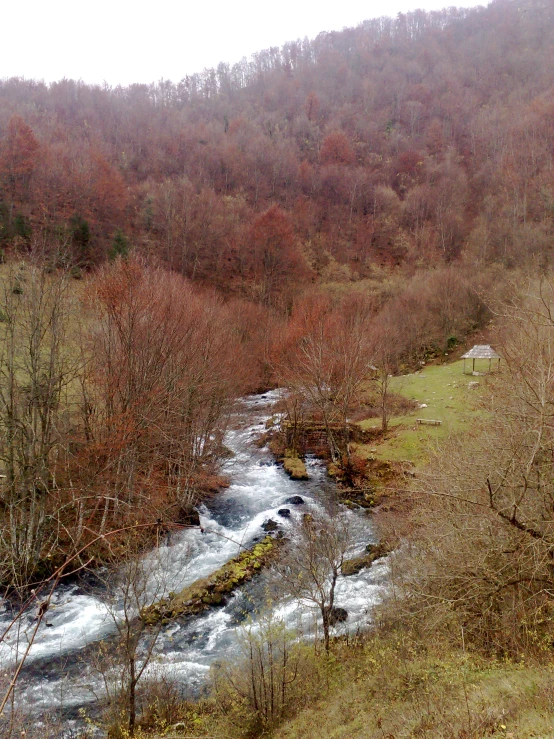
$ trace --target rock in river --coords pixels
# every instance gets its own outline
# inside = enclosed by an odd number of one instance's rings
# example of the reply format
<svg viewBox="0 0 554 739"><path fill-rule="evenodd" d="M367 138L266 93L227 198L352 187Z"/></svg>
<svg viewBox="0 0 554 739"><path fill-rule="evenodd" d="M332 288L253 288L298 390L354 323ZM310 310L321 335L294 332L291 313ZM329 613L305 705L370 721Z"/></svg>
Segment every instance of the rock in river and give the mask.
<svg viewBox="0 0 554 739"><path fill-rule="evenodd" d="M329 615L329 622L331 626L333 626L338 623L346 621L348 617L348 612L346 609L339 607L333 607Z"/></svg>
<svg viewBox="0 0 554 739"><path fill-rule="evenodd" d="M273 532L277 530L278 528L278 523L271 519L269 519L262 525L262 529L267 532Z"/></svg>
<svg viewBox="0 0 554 739"><path fill-rule="evenodd" d="M295 495L290 497L285 500L285 504L294 505L300 505L304 504L304 499L300 496Z"/></svg>
<svg viewBox="0 0 554 739"><path fill-rule="evenodd" d="M366 547L366 553L362 555L349 559L344 560L341 567L342 576L350 576L358 574L363 569L371 566L375 560L387 555L390 551L389 548L382 544L368 544Z"/></svg>

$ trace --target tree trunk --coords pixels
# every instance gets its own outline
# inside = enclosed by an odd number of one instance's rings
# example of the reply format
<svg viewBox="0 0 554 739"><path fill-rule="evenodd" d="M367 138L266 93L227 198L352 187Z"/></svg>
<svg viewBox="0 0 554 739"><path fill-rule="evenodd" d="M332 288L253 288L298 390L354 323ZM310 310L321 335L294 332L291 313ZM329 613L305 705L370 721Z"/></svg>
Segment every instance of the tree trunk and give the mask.
<svg viewBox="0 0 554 739"><path fill-rule="evenodd" d="M136 721L136 676L135 659L133 655L129 660L130 674L129 694L128 711L128 718L129 738L134 736Z"/></svg>
<svg viewBox="0 0 554 739"><path fill-rule="evenodd" d="M330 648L330 626L329 622L330 618L330 608L327 606L323 606L321 610L322 612L322 617L324 637L324 643L326 654L329 654Z"/></svg>

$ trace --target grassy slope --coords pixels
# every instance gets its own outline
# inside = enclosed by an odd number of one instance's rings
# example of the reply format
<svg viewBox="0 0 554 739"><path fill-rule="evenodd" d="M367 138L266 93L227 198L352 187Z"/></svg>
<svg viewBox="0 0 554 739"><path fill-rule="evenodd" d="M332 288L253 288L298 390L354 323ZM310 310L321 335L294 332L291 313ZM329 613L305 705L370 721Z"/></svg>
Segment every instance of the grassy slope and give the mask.
<svg viewBox="0 0 554 739"><path fill-rule="evenodd" d="M522 739L554 736L553 687L554 669L552 665L532 666L487 661L440 645L424 650L408 636L368 639L366 644L354 649L343 646L336 653L341 665L329 690L318 702L309 706L273 733L274 739L407 739L413 737L464 739L483 737L503 737L507 739Z"/></svg>
<svg viewBox="0 0 554 739"><path fill-rule="evenodd" d="M289 701L289 719L261 734L251 734L237 718L232 719L215 698L197 706L183 705L179 717L183 731L154 733L156 739L185 737L199 739L252 739L255 735L279 739L477 739L552 739L554 735L554 664L550 661L532 664L494 660L466 652L459 645L453 646L430 634L424 641L409 632L383 634L378 632L364 636L353 644L334 642L330 659L327 663L323 654L307 658L312 670L298 676L299 686L288 687L295 697Z"/></svg>
<svg viewBox="0 0 554 739"><path fill-rule="evenodd" d="M416 373L400 377L396 377L391 380L391 390L421 404L426 404L427 408L417 408L408 415L395 417L390 420L390 431L381 443L370 445L361 445L357 448L363 454L371 454L380 459L395 461L409 460L417 464L425 463L428 449L433 443L453 433L461 432L470 427L472 420L482 413L478 408L478 401L486 386L487 376L476 377L463 374L463 362L459 361L454 363L427 367ZM440 420L441 426L417 425L416 418ZM381 420L374 418L359 422L363 428L379 427ZM479 382L478 386L472 389L468 388L469 382Z"/></svg>

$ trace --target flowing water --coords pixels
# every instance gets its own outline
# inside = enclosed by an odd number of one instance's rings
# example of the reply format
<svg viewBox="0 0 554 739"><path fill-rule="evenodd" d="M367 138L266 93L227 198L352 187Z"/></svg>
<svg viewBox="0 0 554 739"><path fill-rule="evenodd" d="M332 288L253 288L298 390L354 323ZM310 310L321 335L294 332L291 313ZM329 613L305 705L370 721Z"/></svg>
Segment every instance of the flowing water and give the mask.
<svg viewBox="0 0 554 739"><path fill-rule="evenodd" d="M200 509L202 531L194 529L171 535L156 551L145 558L146 567L151 574L147 587L153 599L171 591L178 591L195 580L208 575L238 554L242 546L249 546L266 535L261 527L271 517L286 533L304 513L321 507L332 492L332 484L327 480L323 466L316 460L308 460L309 481L293 481L274 463L268 448L259 449L255 443L278 396L276 391L244 399L237 412L233 429L226 435L226 445L235 453L224 469L231 481L231 486ZM101 692L100 676L91 667L88 658L92 645L113 635L119 606L117 602L109 607L103 588L85 590L82 585L60 585L56 591L46 618L40 626L17 685L16 700L22 708L37 717L49 710L62 710L68 716L77 715L77 708L93 704ZM233 595L226 606L210 610L198 616L171 622L163 630L156 643L152 669L166 671L193 691L202 685L211 664L238 652L237 635L246 612L251 612L253 619L265 596L261 585L253 581ZM338 578L335 604L348 610L348 620L336 628L337 633L361 628L369 622L371 607L380 598L386 578L386 563L382 561L354 576ZM36 625L36 610L26 613L20 624L0 646L0 662L3 666L14 664L21 655ZM353 537L353 554L361 552L366 544L374 541L370 519L364 511L347 511ZM313 619L314 615L305 604L291 602L278 607L278 615L292 626ZM0 607L0 631L4 630L11 617L9 603ZM285 500L294 495L303 497L304 505L285 505ZM284 506L291 511L290 519L280 517L276 512Z"/></svg>

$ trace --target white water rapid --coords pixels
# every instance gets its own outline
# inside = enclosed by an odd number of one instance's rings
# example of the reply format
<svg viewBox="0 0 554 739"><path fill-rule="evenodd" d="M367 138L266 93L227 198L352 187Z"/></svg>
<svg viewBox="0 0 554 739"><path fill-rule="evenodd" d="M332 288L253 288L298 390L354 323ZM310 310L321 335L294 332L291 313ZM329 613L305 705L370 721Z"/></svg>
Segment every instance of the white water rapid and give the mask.
<svg viewBox="0 0 554 739"><path fill-rule="evenodd" d="M240 552L240 545L248 546L265 535L261 525L271 517L286 532L304 512L320 507L331 488L322 465L313 459L308 461L310 480L305 482L292 481L274 462L269 450L258 448L253 442L262 430L277 396L277 391L244 399L236 414L234 429L228 432L225 442L235 455L226 464L225 472L231 480L231 486L200 508L201 525L207 532L196 529L174 534L146 559L153 572L151 586L157 600L162 592L178 591L195 580L208 575ZM104 603L102 590L87 592L79 585L61 585L56 591L46 618L39 628L16 688L16 703L36 717L49 710L62 710L68 717L76 716L79 707L93 704L101 692L100 679L87 662L87 650L92 644L110 636L115 630L114 620ZM254 613L263 600L263 590L253 582L233 595L226 606L210 610L196 617L173 621L164 628L156 644L152 669L165 671L194 690L202 684L211 664L237 652L237 636L245 610ZM361 628L369 622L371 606L380 598L386 578L386 563L382 561L354 576L338 578L335 604L348 610L348 620L336 628L337 633ZM26 615L0 646L0 666L14 665L21 656L36 625L36 608ZM348 511L355 542L353 555L361 552L373 538L370 518L363 512ZM278 615L293 625L312 616L308 608L296 602L279 606ZM0 605L0 634L13 616L8 603ZM303 497L304 505L287 505L284 500L294 495ZM291 510L291 519L279 517L277 510L285 506Z"/></svg>

